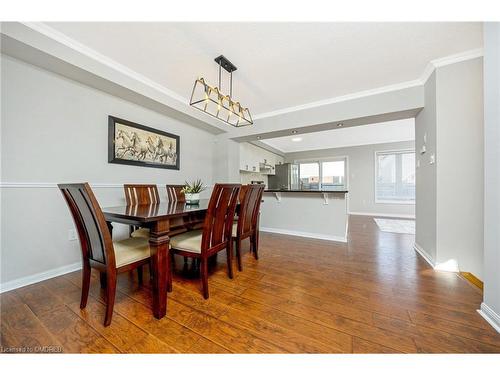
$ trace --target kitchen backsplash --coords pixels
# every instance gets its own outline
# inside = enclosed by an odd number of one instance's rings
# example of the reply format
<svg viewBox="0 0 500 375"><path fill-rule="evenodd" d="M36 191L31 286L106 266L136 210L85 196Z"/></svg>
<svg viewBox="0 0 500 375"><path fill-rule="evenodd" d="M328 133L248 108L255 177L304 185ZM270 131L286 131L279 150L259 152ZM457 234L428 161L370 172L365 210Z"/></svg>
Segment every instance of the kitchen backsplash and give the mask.
<svg viewBox="0 0 500 375"><path fill-rule="evenodd" d="M263 181L267 188L268 180L268 176L263 174L257 173L249 173L245 172L241 173L240 171L240 178L241 184L250 184L252 180L253 181Z"/></svg>

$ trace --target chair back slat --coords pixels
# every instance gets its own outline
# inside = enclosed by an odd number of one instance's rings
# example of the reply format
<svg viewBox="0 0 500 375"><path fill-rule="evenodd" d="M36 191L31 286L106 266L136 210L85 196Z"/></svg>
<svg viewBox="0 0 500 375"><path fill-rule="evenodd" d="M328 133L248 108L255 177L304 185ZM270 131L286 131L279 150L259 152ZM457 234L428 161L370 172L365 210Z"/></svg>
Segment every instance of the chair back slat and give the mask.
<svg viewBox="0 0 500 375"><path fill-rule="evenodd" d="M215 184L208 206L205 218L203 229L201 249L202 253L212 248L219 248L227 245L231 238L231 234L233 221L240 188L241 184Z"/></svg>
<svg viewBox="0 0 500 375"><path fill-rule="evenodd" d="M245 185L241 187L244 194L240 193L240 208L238 222L238 234L241 235L257 229L257 222L264 189L264 185Z"/></svg>
<svg viewBox="0 0 500 375"><path fill-rule="evenodd" d="M172 203L182 203L186 202L185 194L182 190L184 187L184 185L166 185L168 201Z"/></svg>
<svg viewBox="0 0 500 375"><path fill-rule="evenodd" d="M159 204L160 202L159 195L157 186L153 184L150 185L146 184L124 184L124 189L126 201L127 205L136 205Z"/></svg>
<svg viewBox="0 0 500 375"><path fill-rule="evenodd" d="M76 184L59 184L58 186L62 193L67 203L78 231L81 246L82 254L84 261L92 260L110 267L115 267L115 260L112 239L103 214L101 209L88 183L78 183Z"/></svg>

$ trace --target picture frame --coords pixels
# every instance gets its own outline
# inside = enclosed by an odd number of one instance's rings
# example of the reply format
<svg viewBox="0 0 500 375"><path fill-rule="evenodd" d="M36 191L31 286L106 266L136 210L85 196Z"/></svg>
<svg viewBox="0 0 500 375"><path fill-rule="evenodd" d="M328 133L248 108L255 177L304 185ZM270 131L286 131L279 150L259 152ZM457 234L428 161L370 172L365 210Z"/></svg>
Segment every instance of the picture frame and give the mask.
<svg viewBox="0 0 500 375"><path fill-rule="evenodd" d="M180 137L177 135L109 115L108 118L108 163L121 164L144 167L180 170Z"/></svg>

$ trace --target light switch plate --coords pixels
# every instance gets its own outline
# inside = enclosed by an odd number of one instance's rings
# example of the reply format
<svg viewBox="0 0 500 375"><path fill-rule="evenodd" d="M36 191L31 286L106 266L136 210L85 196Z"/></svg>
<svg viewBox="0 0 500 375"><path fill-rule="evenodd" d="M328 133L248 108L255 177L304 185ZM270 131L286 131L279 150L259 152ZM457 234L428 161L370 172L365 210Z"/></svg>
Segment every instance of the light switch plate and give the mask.
<svg viewBox="0 0 500 375"><path fill-rule="evenodd" d="M77 236L76 231L75 229L69 229L68 232L68 240L71 241L75 241L77 240Z"/></svg>
<svg viewBox="0 0 500 375"><path fill-rule="evenodd" d="M417 159L416 166L416 168L419 168L420 166L420 159Z"/></svg>

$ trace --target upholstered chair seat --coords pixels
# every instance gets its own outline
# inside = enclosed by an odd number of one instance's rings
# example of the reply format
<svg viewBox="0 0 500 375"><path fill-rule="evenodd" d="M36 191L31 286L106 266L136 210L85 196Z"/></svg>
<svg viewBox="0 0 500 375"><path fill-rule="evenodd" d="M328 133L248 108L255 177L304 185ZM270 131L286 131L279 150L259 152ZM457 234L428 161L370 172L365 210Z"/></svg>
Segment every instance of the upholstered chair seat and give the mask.
<svg viewBox="0 0 500 375"><path fill-rule="evenodd" d="M110 326L112 318L115 299L118 273L127 272L137 269L139 283L142 283L142 267L150 262L150 251L148 238L131 237L121 241L112 242L112 226L107 224L105 217L88 183L77 183L75 184L57 184L67 204L74 221L80 241L80 247L82 255L82 288L80 304L80 308L84 309L87 305L91 279L91 269L93 268L99 271L100 275L101 287L105 288L105 297L106 307L104 321L104 326Z"/></svg>
<svg viewBox="0 0 500 375"><path fill-rule="evenodd" d="M201 254L202 230L194 230L188 232L177 235L171 238L170 243L171 247L180 250L193 253Z"/></svg>
<svg viewBox="0 0 500 375"><path fill-rule="evenodd" d="M150 251L148 239L139 237L134 238L132 237L119 241L113 242L113 245L115 253L115 257L116 267L118 268L150 257Z"/></svg>
<svg viewBox="0 0 500 375"><path fill-rule="evenodd" d="M192 230L178 235L170 239L170 253L199 260L200 268L200 273L204 299L209 298L208 281L208 262L210 258L221 251L226 250L226 255L227 269L229 278L233 278L232 265L232 244L231 237L233 221L240 188L241 184L217 184L214 186L207 209L202 230Z"/></svg>
<svg viewBox="0 0 500 375"><path fill-rule="evenodd" d="M150 236L150 232L149 228L141 228L135 230L131 233L131 237L136 238L144 238L148 239Z"/></svg>

